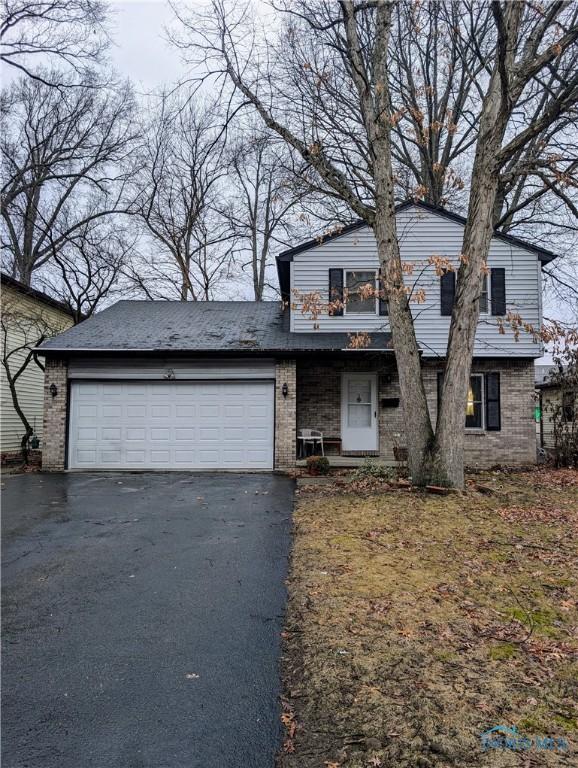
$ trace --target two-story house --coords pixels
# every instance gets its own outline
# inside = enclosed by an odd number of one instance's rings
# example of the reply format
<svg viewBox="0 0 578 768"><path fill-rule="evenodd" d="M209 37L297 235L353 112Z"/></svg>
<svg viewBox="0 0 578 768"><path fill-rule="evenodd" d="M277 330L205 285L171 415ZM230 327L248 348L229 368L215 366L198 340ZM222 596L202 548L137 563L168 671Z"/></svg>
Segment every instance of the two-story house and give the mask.
<svg viewBox="0 0 578 768"><path fill-rule="evenodd" d="M308 429L323 433L324 449L340 463L371 455L390 462L404 453L404 418L385 302L359 287L378 283L378 253L372 230L361 222L279 254L277 262L282 302L166 302L122 301L41 346L46 357L44 466L48 469L285 469L296 465ZM505 319L509 310L535 328L541 325L541 267L556 255L519 239L496 234L490 246L465 419L467 465L524 464L535 461L535 430L533 418L534 359L542 355L541 345L529 333L512 328ZM409 201L396 209L401 252L414 298L412 306L431 412L434 422L453 301L455 272L438 273L436 259L448 259L458 267L465 220L444 210ZM351 342L356 332L369 335L363 349Z"/></svg>

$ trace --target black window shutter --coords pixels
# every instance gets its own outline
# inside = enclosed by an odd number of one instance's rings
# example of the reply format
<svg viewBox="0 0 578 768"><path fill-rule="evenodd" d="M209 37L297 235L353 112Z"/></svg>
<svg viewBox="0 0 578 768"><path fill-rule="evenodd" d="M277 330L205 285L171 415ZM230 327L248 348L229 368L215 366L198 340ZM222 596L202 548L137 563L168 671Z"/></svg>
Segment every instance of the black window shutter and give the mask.
<svg viewBox="0 0 578 768"><path fill-rule="evenodd" d="M339 268L331 268L329 271L329 298L330 302L337 301L343 302L343 270ZM337 307L332 310L331 314L335 316L343 316L343 305Z"/></svg>
<svg viewBox="0 0 578 768"><path fill-rule="evenodd" d="M502 316L506 314L506 300L505 277L505 268L491 268L491 313L495 316Z"/></svg>
<svg viewBox="0 0 578 768"><path fill-rule="evenodd" d="M452 314L455 292L455 282L456 276L454 271L444 272L440 279L441 301L441 316L451 316Z"/></svg>
<svg viewBox="0 0 578 768"><path fill-rule="evenodd" d="M501 425L500 388L500 373L487 373L485 376L485 392L486 424L486 430L491 431L501 431Z"/></svg>
<svg viewBox="0 0 578 768"><path fill-rule="evenodd" d="M379 302L379 316L388 316L389 312L388 307L388 303L386 299L382 297L383 287L382 276L381 269L378 273L378 280Z"/></svg>

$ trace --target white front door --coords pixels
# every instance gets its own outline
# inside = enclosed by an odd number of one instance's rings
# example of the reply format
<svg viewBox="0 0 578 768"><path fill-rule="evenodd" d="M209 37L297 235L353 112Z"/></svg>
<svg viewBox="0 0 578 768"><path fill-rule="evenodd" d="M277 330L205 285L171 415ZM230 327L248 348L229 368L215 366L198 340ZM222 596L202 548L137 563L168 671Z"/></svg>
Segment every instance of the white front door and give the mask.
<svg viewBox="0 0 578 768"><path fill-rule="evenodd" d="M377 408L377 375L370 373L342 374L342 404L341 427L342 449L346 451L378 451Z"/></svg>

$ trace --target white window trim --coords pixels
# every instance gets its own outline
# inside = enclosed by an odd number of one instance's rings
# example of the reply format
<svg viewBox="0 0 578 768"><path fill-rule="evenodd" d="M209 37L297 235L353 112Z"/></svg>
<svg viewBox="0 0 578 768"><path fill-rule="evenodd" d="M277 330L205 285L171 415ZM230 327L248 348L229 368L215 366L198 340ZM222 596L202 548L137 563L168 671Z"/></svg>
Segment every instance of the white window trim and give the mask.
<svg viewBox="0 0 578 768"><path fill-rule="evenodd" d="M379 296L377 295L379 290L378 283L378 271L373 269L370 267L365 268L361 267L356 269L348 268L343 268L343 280L344 294L347 294L347 273L366 272L374 272L374 285L376 292L375 304L374 311L360 312L352 312L348 313L347 308L347 300L344 301L344 317L348 314L353 317L371 317L379 315Z"/></svg>
<svg viewBox="0 0 578 768"><path fill-rule="evenodd" d="M487 283L487 307L485 311L480 310L480 315L487 316L491 315L491 267L485 275L485 279ZM481 293L480 296L481 299Z"/></svg>
<svg viewBox="0 0 578 768"><path fill-rule="evenodd" d="M483 373L470 373L470 379L476 377L481 379L481 426L473 427L464 426L467 433L478 433L486 431L485 397L485 377ZM469 380L468 382L468 389L469 387Z"/></svg>

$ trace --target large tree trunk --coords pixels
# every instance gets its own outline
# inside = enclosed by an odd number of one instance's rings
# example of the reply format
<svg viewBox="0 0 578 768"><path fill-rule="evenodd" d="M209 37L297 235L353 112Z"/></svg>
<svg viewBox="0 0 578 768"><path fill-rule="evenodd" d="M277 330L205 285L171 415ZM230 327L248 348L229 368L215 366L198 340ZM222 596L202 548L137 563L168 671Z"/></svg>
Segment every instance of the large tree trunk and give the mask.
<svg viewBox="0 0 578 768"><path fill-rule="evenodd" d="M503 15L496 5L494 11L500 15L497 59L483 105L472 176L467 220L464 231L461 261L457 278L456 293L449 334L443 389L430 462L431 479L438 484L461 488L464 483L464 459L465 417L470 373L479 314L479 305L482 277L492 238L499 176L496 158L501 147L511 110L509 86L516 46L511 42L517 40L523 7L523 3L510 3Z"/></svg>
<svg viewBox="0 0 578 768"><path fill-rule="evenodd" d="M374 59L375 78L378 82L375 105L373 104L365 82L357 81L364 108L363 112L372 153L375 185L375 213L373 227L377 245L383 283L389 307L389 318L398 372L408 455L409 470L414 484L421 485L427 481L425 461L430 454L433 433L421 371L421 359L408 298L405 289L396 223L393 174L391 156L391 127L389 95L387 85L387 56L392 7L382 3L377 7L376 22L378 42ZM355 24L353 9L349 3L347 18L347 32L353 48L353 61L361 71L361 51Z"/></svg>
<svg viewBox="0 0 578 768"><path fill-rule="evenodd" d="M382 272L386 277L390 324L395 352L404 417L404 428L408 453L409 470L414 484L419 485L425 484L428 478L427 463L433 438L433 434L422 375L420 353L415 334L410 306L403 285L400 253L395 228L395 216L384 216L376 215L374 230ZM393 222L393 231L388 227Z"/></svg>
<svg viewBox="0 0 578 768"><path fill-rule="evenodd" d="M464 234L462 260L458 273L455 299L450 330L443 387L429 469L431 483L460 488L464 486L464 458L465 420L467 397L476 332L479 315L479 302L484 265L493 232L493 213L498 180L497 173L490 173L487 162L473 178L468 218Z"/></svg>

